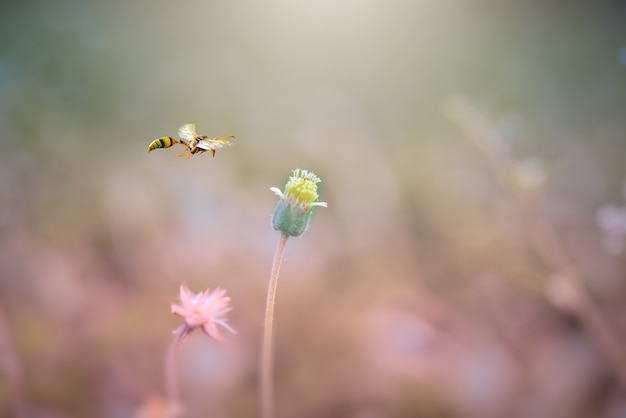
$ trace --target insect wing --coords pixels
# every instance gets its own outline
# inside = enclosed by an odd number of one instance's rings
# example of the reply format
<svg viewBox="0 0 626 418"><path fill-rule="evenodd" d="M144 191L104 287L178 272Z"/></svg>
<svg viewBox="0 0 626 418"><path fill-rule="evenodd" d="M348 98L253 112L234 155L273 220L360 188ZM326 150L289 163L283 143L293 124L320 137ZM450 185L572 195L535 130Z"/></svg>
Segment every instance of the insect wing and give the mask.
<svg viewBox="0 0 626 418"><path fill-rule="evenodd" d="M195 140L197 136L195 125L195 123L189 123L184 125L183 125L179 128L178 133L179 137L184 140L191 142Z"/></svg>
<svg viewBox="0 0 626 418"><path fill-rule="evenodd" d="M233 138L233 136L227 136L227 137L208 139L209 138L199 140L196 146L199 148L206 150L216 150L233 144L226 138Z"/></svg>

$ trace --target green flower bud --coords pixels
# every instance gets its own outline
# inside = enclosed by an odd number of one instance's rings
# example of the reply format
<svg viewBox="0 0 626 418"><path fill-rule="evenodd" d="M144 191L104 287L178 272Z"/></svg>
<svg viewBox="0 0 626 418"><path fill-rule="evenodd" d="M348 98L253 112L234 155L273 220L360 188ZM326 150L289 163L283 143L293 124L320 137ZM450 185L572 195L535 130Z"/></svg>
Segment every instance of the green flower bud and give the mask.
<svg viewBox="0 0 626 418"><path fill-rule="evenodd" d="M287 236L294 237L302 235L308 228L312 214L312 209L317 206L327 207L327 202L318 202L317 183L322 182L314 173L300 169L295 169L286 184L284 192L274 186L269 189L279 196L279 199L272 215L272 224L273 228Z"/></svg>

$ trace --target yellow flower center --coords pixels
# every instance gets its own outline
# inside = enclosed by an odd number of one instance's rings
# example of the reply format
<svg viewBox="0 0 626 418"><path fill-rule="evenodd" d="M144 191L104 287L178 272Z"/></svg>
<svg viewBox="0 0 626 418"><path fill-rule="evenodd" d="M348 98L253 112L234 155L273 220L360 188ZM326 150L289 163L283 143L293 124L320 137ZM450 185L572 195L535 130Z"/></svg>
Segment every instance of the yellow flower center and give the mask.
<svg viewBox="0 0 626 418"><path fill-rule="evenodd" d="M289 179L285 187L285 193L287 197L295 203L304 206L308 206L317 201L318 197L317 189L317 185L321 180L314 173L301 169L295 169L292 175Z"/></svg>

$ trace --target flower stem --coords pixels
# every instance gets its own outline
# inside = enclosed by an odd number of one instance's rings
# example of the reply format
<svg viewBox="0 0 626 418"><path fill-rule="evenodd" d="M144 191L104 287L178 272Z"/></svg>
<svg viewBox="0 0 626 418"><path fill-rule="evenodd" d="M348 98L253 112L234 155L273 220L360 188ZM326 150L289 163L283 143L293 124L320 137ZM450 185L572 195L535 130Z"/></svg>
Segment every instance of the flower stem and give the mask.
<svg viewBox="0 0 626 418"><path fill-rule="evenodd" d="M176 371L177 357L178 352L182 343L191 330L186 324L174 331L175 336L169 347L165 361L165 379L168 408L172 416L177 416L182 409L182 405L180 401L180 395L177 375Z"/></svg>
<svg viewBox="0 0 626 418"><path fill-rule="evenodd" d="M285 234L281 234L280 240L277 246L273 261L269 284L268 285L264 325L264 331L260 365L260 393L262 418L274 418L273 389L273 324L274 310L278 277L287 241L289 237Z"/></svg>

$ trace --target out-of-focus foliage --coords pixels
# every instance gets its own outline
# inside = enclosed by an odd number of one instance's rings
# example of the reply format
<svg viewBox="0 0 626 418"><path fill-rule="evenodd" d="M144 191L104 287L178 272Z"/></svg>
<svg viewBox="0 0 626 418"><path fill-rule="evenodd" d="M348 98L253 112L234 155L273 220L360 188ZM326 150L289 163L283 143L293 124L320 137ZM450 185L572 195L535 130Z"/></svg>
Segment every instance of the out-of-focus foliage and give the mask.
<svg viewBox="0 0 626 418"><path fill-rule="evenodd" d="M293 167L309 168L321 176L320 200L328 202L305 237L289 242L280 281L276 322L277 409L281 416L464 417L623 417L626 399L602 330L567 309L581 290L568 281L573 272L609 327L609 347L626 352L624 255L605 252L605 228L595 222L600 207L624 205L626 106L626 10L621 2L455 0L450 2L347 0L238 2L96 1L3 1L0 11L0 412L23 409L25 416L131 416L137 411L155 415L163 403L162 360L173 329L181 324L168 312L181 281L196 289L226 287L235 307L229 321L239 333L220 345L194 334L183 349L179 374L190 417L256 415L256 370L266 282L277 237L268 222L276 198L267 188L282 185ZM209 137L235 134L234 147L182 161L176 148L146 153L147 144L189 122ZM554 230L563 255L541 233Z"/></svg>

